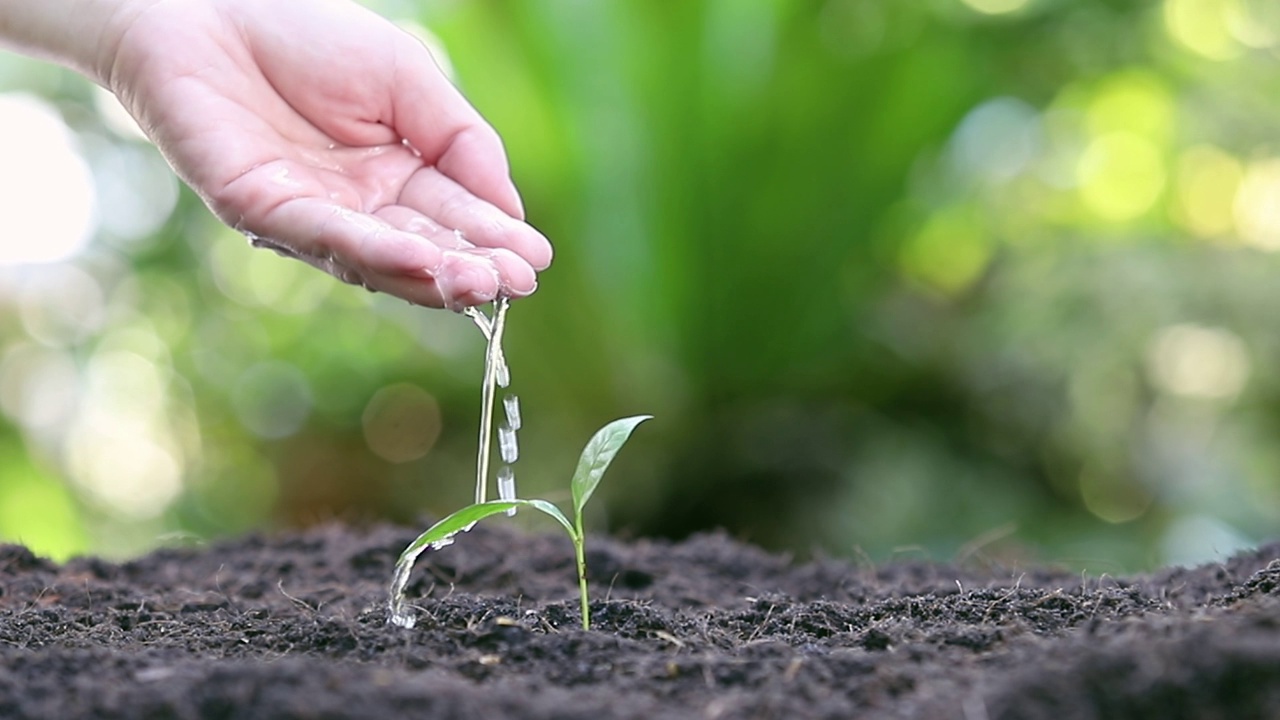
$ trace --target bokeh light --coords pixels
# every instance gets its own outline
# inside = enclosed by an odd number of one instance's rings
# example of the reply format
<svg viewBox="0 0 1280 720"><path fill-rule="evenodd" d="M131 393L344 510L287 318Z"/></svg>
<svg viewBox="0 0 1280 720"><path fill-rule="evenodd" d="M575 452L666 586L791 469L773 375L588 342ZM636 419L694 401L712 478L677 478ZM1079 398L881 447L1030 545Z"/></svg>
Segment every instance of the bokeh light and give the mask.
<svg viewBox="0 0 1280 720"><path fill-rule="evenodd" d="M163 367L152 359L124 349L108 348L97 353L89 360L81 387L82 405L67 434L66 443L67 464L72 478L88 497L110 513L138 519L157 517L177 498L181 490L184 457L168 416L168 378Z"/></svg>
<svg viewBox="0 0 1280 720"><path fill-rule="evenodd" d="M1177 164L1177 178L1178 204L1174 211L1175 218L1190 232L1204 238L1224 238L1234 231L1234 205L1244 174L1242 162L1214 145L1197 145L1183 151Z"/></svg>
<svg viewBox="0 0 1280 720"><path fill-rule="evenodd" d="M244 426L259 437L266 439L280 439L297 433L309 416L312 405L312 392L305 376L293 364L277 361L265 361L253 365L244 371L238 379L231 394L231 400L237 416Z"/></svg>
<svg viewBox="0 0 1280 720"><path fill-rule="evenodd" d="M418 459L426 455L437 440L441 431L441 418L437 400L417 386L399 383L381 389L371 398L362 415L362 425L365 439L372 451L389 462L402 463Z"/></svg>
<svg viewBox="0 0 1280 720"><path fill-rule="evenodd" d="M992 252L990 230L983 222L982 217L969 207L958 207L934 214L920 231L903 245L902 262L904 272L928 286L947 293L955 293L963 290L976 279L984 268Z"/></svg>
<svg viewBox="0 0 1280 720"><path fill-rule="evenodd" d="M1236 229L1240 237L1246 244L1268 251L1280 250L1280 158L1265 158L1248 163L1235 198L1234 213Z"/></svg>
<svg viewBox="0 0 1280 720"><path fill-rule="evenodd" d="M1164 0L1164 16L1170 35L1186 48L1206 58L1219 61L1232 59L1241 55L1242 49L1230 32L1229 19L1235 0Z"/></svg>
<svg viewBox="0 0 1280 720"><path fill-rule="evenodd" d="M331 279L300 262L286 260L272 252L253 248L240 236L228 230L211 239L207 249L207 257L218 289L228 297L245 306L289 313L307 313L313 311L336 286Z"/></svg>
<svg viewBox="0 0 1280 720"><path fill-rule="evenodd" d="M1028 104L1014 98L1002 97L983 103L968 113L955 130L950 143L951 157L958 172L993 183L1005 182L1025 171L1041 152L1042 139L1038 112Z"/></svg>
<svg viewBox="0 0 1280 720"><path fill-rule="evenodd" d="M102 329L107 311L105 294L101 285L91 274L76 266L64 263L50 265L24 275L17 300L19 313L24 330L34 339L50 347L70 347L86 340Z"/></svg>
<svg viewBox="0 0 1280 720"><path fill-rule="evenodd" d="M1090 512L1106 522L1116 524L1131 522L1141 517L1152 505L1154 497L1150 491L1132 480L1125 479L1121 473L1110 472L1099 467L1087 467L1080 476L1079 483L1083 503Z"/></svg>
<svg viewBox="0 0 1280 720"><path fill-rule="evenodd" d="M8 347L0 358L0 407L6 415L37 437L48 438L70 421L77 407L79 375L75 364L69 354L30 343L19 342Z"/></svg>
<svg viewBox="0 0 1280 720"><path fill-rule="evenodd" d="M4 226L0 231L0 266L24 263L49 263L72 257L85 247L95 229L95 192L91 170L78 150L76 141L56 110L44 100L26 93L0 93L0 156L4 161L0 166L0 213Z"/></svg>
<svg viewBox="0 0 1280 720"><path fill-rule="evenodd" d="M1152 209L1163 191L1166 179L1165 167L1158 146L1147 138L1133 133L1115 132L1096 137L1085 149L1078 166L1078 178L1081 197L1089 211L1098 218L1112 222L1124 222L1138 218Z"/></svg>
<svg viewBox="0 0 1280 720"><path fill-rule="evenodd" d="M1149 352L1149 364L1153 378L1161 389L1176 395L1213 399L1233 398L1240 393L1248 379L1250 370L1247 352L1242 341L1234 334L1224 329L1185 324L1179 324L1162 330L1153 342Z"/></svg>

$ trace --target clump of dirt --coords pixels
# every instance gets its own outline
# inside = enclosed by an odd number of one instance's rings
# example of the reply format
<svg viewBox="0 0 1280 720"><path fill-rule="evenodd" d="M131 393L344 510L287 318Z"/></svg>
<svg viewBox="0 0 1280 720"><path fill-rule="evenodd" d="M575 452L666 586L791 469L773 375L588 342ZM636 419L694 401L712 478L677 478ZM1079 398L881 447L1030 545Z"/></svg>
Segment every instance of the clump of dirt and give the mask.
<svg viewBox="0 0 1280 720"><path fill-rule="evenodd" d="M957 718L965 720L1028 718L1277 718L1280 707L1280 543L1216 564L1124 578L1091 578L1047 568L1012 570L920 563L865 567L831 559L799 564L711 533L679 543L595 539L588 558L595 596L592 631L579 629L573 554L567 539L479 527L447 550L423 555L408 590L420 619L412 631L387 624L386 587L398 552L417 534L411 529L383 526L359 530L335 525L292 534L247 537L195 550L163 550L121 565L88 558L57 566L18 546L0 546L0 718L386 718L407 715L437 718Z"/></svg>

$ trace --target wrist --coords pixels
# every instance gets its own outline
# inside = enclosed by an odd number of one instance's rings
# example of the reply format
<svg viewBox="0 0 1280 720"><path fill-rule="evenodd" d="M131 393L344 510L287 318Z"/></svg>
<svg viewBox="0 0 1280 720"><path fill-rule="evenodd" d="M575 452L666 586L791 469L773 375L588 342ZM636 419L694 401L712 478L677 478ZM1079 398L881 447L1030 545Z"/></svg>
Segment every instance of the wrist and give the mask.
<svg viewBox="0 0 1280 720"><path fill-rule="evenodd" d="M121 41L133 20L146 9L161 0L0 0L0 46L67 66L103 85L109 85L111 66Z"/></svg>

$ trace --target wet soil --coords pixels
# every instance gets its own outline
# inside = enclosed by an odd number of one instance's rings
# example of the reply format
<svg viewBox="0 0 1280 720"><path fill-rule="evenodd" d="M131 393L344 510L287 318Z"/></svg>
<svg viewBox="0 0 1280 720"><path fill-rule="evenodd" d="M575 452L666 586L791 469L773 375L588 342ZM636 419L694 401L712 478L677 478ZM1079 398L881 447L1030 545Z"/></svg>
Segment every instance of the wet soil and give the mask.
<svg viewBox="0 0 1280 720"><path fill-rule="evenodd" d="M480 527L446 550L422 556L408 592L420 618L412 631L388 625L384 594L396 555L416 532L388 526L359 530L331 525L295 534L248 537L195 550L163 550L123 565L85 558L56 566L17 546L0 546L0 718L928 718L975 720L1006 718L1280 718L1280 543L1217 564L1130 577L1091 577L1049 569L1007 569L915 563L870 567L831 559L797 564L713 533L676 544L592 539L593 630L580 630L569 541Z"/></svg>

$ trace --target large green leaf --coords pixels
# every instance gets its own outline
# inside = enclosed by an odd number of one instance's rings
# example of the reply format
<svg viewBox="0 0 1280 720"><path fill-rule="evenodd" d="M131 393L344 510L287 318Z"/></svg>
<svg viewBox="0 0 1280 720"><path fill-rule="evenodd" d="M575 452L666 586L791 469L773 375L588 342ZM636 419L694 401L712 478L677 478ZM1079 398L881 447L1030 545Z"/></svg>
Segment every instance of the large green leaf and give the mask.
<svg viewBox="0 0 1280 720"><path fill-rule="evenodd" d="M429 547L443 547L451 543L454 536L461 532L468 530L478 521L493 515L505 512L514 508L532 507L554 518L572 535L573 526L557 507L544 500L529 500L517 499L508 501L497 500L474 504L463 508L447 516L433 525L415 539L403 552L399 559L399 563L410 561Z"/></svg>
<svg viewBox="0 0 1280 720"><path fill-rule="evenodd" d="M603 475L619 451L626 442L637 425L653 416L641 415L616 420L603 427L593 436L584 449L572 479L572 491L575 516L580 517L583 509L598 485Z"/></svg>
<svg viewBox="0 0 1280 720"><path fill-rule="evenodd" d="M517 499L508 501L498 500L470 505L451 514L433 525L414 540L402 553L397 562L391 585L389 596L390 622L402 627L411 628L415 621L412 615L404 610L403 592L417 557L428 548L439 549L452 543L454 536L471 528L479 520L520 507L531 507L555 519L577 543L577 537L573 525L555 505L540 499L527 500Z"/></svg>

